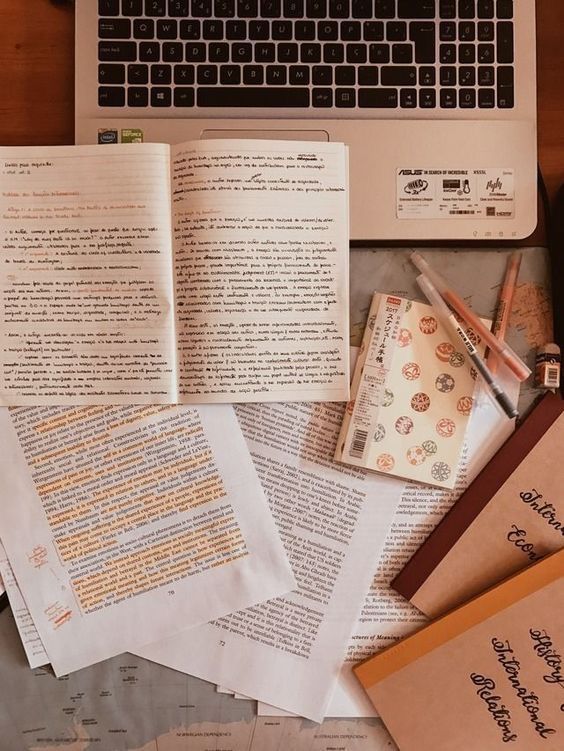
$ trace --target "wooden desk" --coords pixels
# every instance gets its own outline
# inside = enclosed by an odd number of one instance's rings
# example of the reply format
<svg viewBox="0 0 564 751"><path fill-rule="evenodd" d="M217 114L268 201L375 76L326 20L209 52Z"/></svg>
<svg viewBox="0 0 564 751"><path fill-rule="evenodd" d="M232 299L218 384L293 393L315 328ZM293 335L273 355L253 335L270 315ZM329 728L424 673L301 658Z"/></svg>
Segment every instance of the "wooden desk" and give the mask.
<svg viewBox="0 0 564 751"><path fill-rule="evenodd" d="M2 62L0 66L0 145L69 144L74 142L73 123L74 15L71 5L53 3L48 0L27 0L23 2L0 0L0 46ZM537 0L539 147L539 160L551 197L564 179L564 4L561 0ZM518 0L525 3L533 0Z"/></svg>

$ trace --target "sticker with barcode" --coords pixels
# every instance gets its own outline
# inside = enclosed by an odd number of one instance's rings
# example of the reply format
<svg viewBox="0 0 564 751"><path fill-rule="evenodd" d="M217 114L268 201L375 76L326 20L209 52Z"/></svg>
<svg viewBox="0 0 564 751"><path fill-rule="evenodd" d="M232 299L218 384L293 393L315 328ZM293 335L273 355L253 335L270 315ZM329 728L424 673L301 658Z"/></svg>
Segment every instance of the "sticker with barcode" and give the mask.
<svg viewBox="0 0 564 751"><path fill-rule="evenodd" d="M396 170L396 215L398 219L445 219L509 219L514 217L515 209L514 170L509 168L457 169L435 169L411 167L403 167Z"/></svg>

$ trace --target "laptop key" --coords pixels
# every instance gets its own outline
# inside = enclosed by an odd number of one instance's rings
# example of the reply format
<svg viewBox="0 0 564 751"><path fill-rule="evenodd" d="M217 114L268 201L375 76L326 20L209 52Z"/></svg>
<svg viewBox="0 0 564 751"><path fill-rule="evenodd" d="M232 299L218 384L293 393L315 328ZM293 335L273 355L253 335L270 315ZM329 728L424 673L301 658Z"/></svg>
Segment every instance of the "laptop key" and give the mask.
<svg viewBox="0 0 564 751"><path fill-rule="evenodd" d="M174 90L174 107L193 107L195 100L194 89L186 87L176 87Z"/></svg>
<svg viewBox="0 0 564 751"><path fill-rule="evenodd" d="M330 63L339 64L344 62L344 46L341 44L327 44L323 46L323 59L325 63ZM302 60L302 62L307 62L307 60ZM349 59L347 62L351 62Z"/></svg>
<svg viewBox="0 0 564 751"><path fill-rule="evenodd" d="M151 83L154 85L166 85L172 83L172 71L170 65L152 65L151 68Z"/></svg>
<svg viewBox="0 0 564 751"><path fill-rule="evenodd" d="M260 13L263 18L279 18L281 15L281 4L280 0L260 0Z"/></svg>
<svg viewBox="0 0 564 751"><path fill-rule="evenodd" d="M150 16L154 16L161 17L166 15L166 0L145 0L145 15Z"/></svg>
<svg viewBox="0 0 564 751"><path fill-rule="evenodd" d="M284 0L284 12L283 14L285 18L302 18L304 14L304 4L303 0Z"/></svg>
<svg viewBox="0 0 564 751"><path fill-rule="evenodd" d="M497 71L497 93L498 107L503 108L512 108L514 105L514 72L512 66L498 66Z"/></svg>
<svg viewBox="0 0 564 751"><path fill-rule="evenodd" d="M407 44L398 44L392 44L392 61L399 64L406 63L413 63L413 51L411 45Z"/></svg>
<svg viewBox="0 0 564 751"><path fill-rule="evenodd" d="M339 37L339 24L335 21L319 21L317 25L317 38L321 41L336 41Z"/></svg>
<svg viewBox="0 0 564 751"><path fill-rule="evenodd" d="M236 85L240 84L241 80L241 67L237 65L221 65L219 71L219 80L222 85Z"/></svg>
<svg viewBox="0 0 564 751"><path fill-rule="evenodd" d="M467 21L465 22L459 22L458 27L458 37L459 41L474 41L476 37L476 32L475 23Z"/></svg>
<svg viewBox="0 0 564 751"><path fill-rule="evenodd" d="M478 0L478 17L482 19L490 19L494 18L494 0Z"/></svg>
<svg viewBox="0 0 564 751"><path fill-rule="evenodd" d="M372 66L368 65L366 66L358 66L358 82L359 86L378 86L378 66Z"/></svg>
<svg viewBox="0 0 564 751"><path fill-rule="evenodd" d="M395 4L394 0L374 0L374 18L395 18Z"/></svg>
<svg viewBox="0 0 564 751"><path fill-rule="evenodd" d="M252 65L243 65L243 83L250 86L257 85L262 85L264 78L264 70L262 66ZM307 81L303 83L309 83ZM309 71L309 67L307 70Z"/></svg>
<svg viewBox="0 0 564 751"><path fill-rule="evenodd" d="M456 67L452 66L441 66L439 70L439 75L440 85L449 87L451 86L455 86L457 82L457 71Z"/></svg>
<svg viewBox="0 0 564 751"><path fill-rule="evenodd" d="M188 16L189 10L189 4L188 0L169 0L168 5L168 15L172 17L184 17Z"/></svg>
<svg viewBox="0 0 564 751"><path fill-rule="evenodd" d="M461 19L471 19L475 17L475 0L459 0L458 5L458 14Z"/></svg>
<svg viewBox="0 0 564 751"><path fill-rule="evenodd" d="M456 63L456 46L453 44L441 44L439 48L439 58L441 63L447 64Z"/></svg>
<svg viewBox="0 0 564 751"><path fill-rule="evenodd" d="M495 33L495 27L493 22L486 21L482 22L478 22L478 26L477 37L479 41L484 42L493 41Z"/></svg>
<svg viewBox="0 0 564 751"><path fill-rule="evenodd" d="M309 85L310 79L310 68L307 66L293 65L289 67L289 85Z"/></svg>
<svg viewBox="0 0 564 751"><path fill-rule="evenodd" d="M276 48L273 43L261 43L254 46L254 61L262 63L273 62L275 61L275 52ZM248 60L242 60L238 59L237 62L241 62L250 61L250 57Z"/></svg>
<svg viewBox="0 0 564 751"><path fill-rule="evenodd" d="M493 89L479 89L478 94L478 108L493 108L495 105L495 93Z"/></svg>
<svg viewBox="0 0 564 751"><path fill-rule="evenodd" d="M362 33L361 25L359 21L347 21L345 22L341 22L340 27L340 32L341 40L346 41L358 41L361 39Z"/></svg>
<svg viewBox="0 0 564 751"><path fill-rule="evenodd" d="M244 40L248 38L247 33L247 22L243 20L230 20L226 22L226 38L229 40Z"/></svg>
<svg viewBox="0 0 564 751"><path fill-rule="evenodd" d="M456 89L450 89L444 88L440 90L440 104L441 108L455 108L457 104L457 93Z"/></svg>
<svg viewBox="0 0 564 751"><path fill-rule="evenodd" d="M364 40L369 41L384 41L384 27L383 22L375 21L363 21L363 36Z"/></svg>
<svg viewBox="0 0 564 751"><path fill-rule="evenodd" d="M512 22L503 21L497 24L497 62L502 64L507 63L512 63L514 59L513 25Z"/></svg>
<svg viewBox="0 0 564 751"><path fill-rule="evenodd" d="M477 57L478 63L483 64L495 63L495 49L493 44L478 44Z"/></svg>
<svg viewBox="0 0 564 751"><path fill-rule="evenodd" d="M129 84L134 85L146 85L149 80L149 70L148 65L142 64L130 64L128 67L128 75L127 79Z"/></svg>
<svg viewBox="0 0 564 751"><path fill-rule="evenodd" d="M143 62L160 62L160 44L157 42L141 42L139 45L139 60Z"/></svg>
<svg viewBox="0 0 564 751"><path fill-rule="evenodd" d="M478 66L478 74L477 78L479 86L494 86L495 70L493 66Z"/></svg>
<svg viewBox="0 0 564 751"><path fill-rule="evenodd" d="M458 62L461 64L474 64L476 61L476 50L474 44L459 44L458 49Z"/></svg>
<svg viewBox="0 0 564 751"><path fill-rule="evenodd" d="M194 84L195 78L195 69L193 65L178 65L174 67L174 83L178 86L189 86Z"/></svg>
<svg viewBox="0 0 564 751"><path fill-rule="evenodd" d="M353 18L358 19L370 19L372 16L372 0L352 0L351 7L351 13Z"/></svg>
<svg viewBox="0 0 564 751"><path fill-rule="evenodd" d="M188 62L204 62L206 59L206 45L203 43L199 43L187 43L185 49L185 60Z"/></svg>
<svg viewBox="0 0 564 751"><path fill-rule="evenodd" d="M135 19L133 25L133 34L134 38L139 39L153 39L155 35L155 28L154 21L150 19Z"/></svg>
<svg viewBox="0 0 564 751"><path fill-rule="evenodd" d="M101 39L129 39L131 36L131 21L127 19L100 18L98 22L98 37Z"/></svg>
<svg viewBox="0 0 564 751"><path fill-rule="evenodd" d="M435 47L435 24L428 22L412 22L409 26L409 37L415 46L415 62L422 64L434 63L436 58Z"/></svg>
<svg viewBox="0 0 564 751"><path fill-rule="evenodd" d="M317 88L312 90L312 107L320 107L327 108L333 106L333 93L332 89L328 88Z"/></svg>
<svg viewBox="0 0 564 751"><path fill-rule="evenodd" d="M268 21L259 20L255 21L254 20L249 22L249 39L254 40L268 40L270 37L270 22Z"/></svg>
<svg viewBox="0 0 564 751"><path fill-rule="evenodd" d="M240 18L254 18L258 16L258 0L237 0L237 16Z"/></svg>
<svg viewBox="0 0 564 751"><path fill-rule="evenodd" d="M232 62L237 63L252 62L253 49L252 45L248 43L238 43L232 45L231 50L231 58ZM258 44L257 47L258 50Z"/></svg>
<svg viewBox="0 0 564 751"><path fill-rule="evenodd" d="M164 62L182 62L184 58L184 51L183 44L179 42L165 42L163 45L162 56Z"/></svg>
<svg viewBox="0 0 564 751"><path fill-rule="evenodd" d="M339 108L351 108L355 106L356 100L356 93L354 88L337 88L335 92L335 106Z"/></svg>
<svg viewBox="0 0 564 751"><path fill-rule="evenodd" d="M134 62L137 58L137 44L134 42L124 42L117 41L113 42L100 42L98 46L98 54L99 60L103 62L109 61Z"/></svg>
<svg viewBox="0 0 564 751"><path fill-rule="evenodd" d="M275 65L268 65L265 72L266 74L266 81L267 85L280 85L284 86L287 82L287 69L285 66Z"/></svg>
<svg viewBox="0 0 564 751"><path fill-rule="evenodd" d="M513 18L513 0L497 0L496 6L497 12L496 11L497 18L502 19L509 19Z"/></svg>
<svg viewBox="0 0 564 751"><path fill-rule="evenodd" d="M425 108L427 109L436 107L436 94L434 89L420 89L419 94L419 104L420 108Z"/></svg>
<svg viewBox="0 0 564 751"><path fill-rule="evenodd" d="M210 40L220 40L224 38L224 26L223 21L214 19L210 20L204 20L203 25L203 39Z"/></svg>
<svg viewBox="0 0 564 751"><path fill-rule="evenodd" d="M143 12L143 0L122 0L122 16L141 16Z"/></svg>
<svg viewBox="0 0 564 751"><path fill-rule="evenodd" d="M125 106L125 88L121 87L115 87L101 86L98 90L98 103L100 107L121 107Z"/></svg>
<svg viewBox="0 0 564 751"><path fill-rule="evenodd" d="M293 36L292 22L285 20L278 21L272 21L272 38L275 40L291 40Z"/></svg>
<svg viewBox="0 0 564 751"><path fill-rule="evenodd" d="M427 87L434 86L436 82L436 71L434 67L429 67L423 66L419 68L419 85Z"/></svg>
<svg viewBox="0 0 564 751"><path fill-rule="evenodd" d="M125 66L122 64L100 64L98 67L98 82L105 85L114 84L125 84Z"/></svg>
<svg viewBox="0 0 564 751"><path fill-rule="evenodd" d="M381 76L381 82L383 86L413 86L417 84L417 68L414 66L386 66L382 67L380 72Z"/></svg>
<svg viewBox="0 0 564 751"><path fill-rule="evenodd" d="M405 108L415 108L417 105L417 89L400 89L400 107Z"/></svg>
<svg viewBox="0 0 564 751"><path fill-rule="evenodd" d="M145 87L139 87L129 86L127 94L127 102L129 107L147 107L149 102L149 89Z"/></svg>
<svg viewBox="0 0 564 751"><path fill-rule="evenodd" d="M208 45L208 57L210 62L229 62L229 44L222 42L216 42Z"/></svg>
<svg viewBox="0 0 564 751"><path fill-rule="evenodd" d="M312 81L313 85L318 86L328 86L332 84L333 80L333 72L331 66L312 66Z"/></svg>
<svg viewBox="0 0 564 751"><path fill-rule="evenodd" d="M398 18L416 19L435 18L435 0L398 0Z"/></svg>
<svg viewBox="0 0 564 751"><path fill-rule="evenodd" d="M178 26L176 20L157 20L157 38L165 40L175 40L178 36Z"/></svg>
<svg viewBox="0 0 564 751"><path fill-rule="evenodd" d="M180 21L180 38L184 40L195 40L200 39L201 33L201 22L198 20L191 20L187 21Z"/></svg>
<svg viewBox="0 0 564 751"><path fill-rule="evenodd" d="M291 63L298 62L299 55L298 54L298 45L292 41L288 43L281 43L277 45L277 61L281 63Z"/></svg>
<svg viewBox="0 0 564 751"><path fill-rule="evenodd" d="M349 0L329 0L329 12L328 14L330 18L335 18L344 19L350 17L350 11Z"/></svg>
<svg viewBox="0 0 564 751"><path fill-rule="evenodd" d="M156 87L151 87L151 107L170 107L172 103L172 93L170 88Z"/></svg>
<svg viewBox="0 0 564 751"><path fill-rule="evenodd" d="M235 16L235 4L234 0L215 0L214 5L214 15L219 18L231 18Z"/></svg>
<svg viewBox="0 0 564 751"><path fill-rule="evenodd" d="M213 65L198 65L196 68L196 80L199 85L213 85L217 84L218 80L218 71L217 66Z"/></svg>
<svg viewBox="0 0 564 751"><path fill-rule="evenodd" d="M474 108L476 105L476 93L475 89L468 89L461 88L459 91L459 104L460 108Z"/></svg>
<svg viewBox="0 0 564 751"><path fill-rule="evenodd" d="M296 21L294 27L294 35L297 41L309 41L315 39L315 21Z"/></svg>
<svg viewBox="0 0 564 751"><path fill-rule="evenodd" d="M362 64L367 62L367 50L366 45L362 44L353 44L351 43L346 45L346 62L351 64L355 63L358 64Z"/></svg>
<svg viewBox="0 0 564 751"><path fill-rule="evenodd" d="M309 18L325 18L327 14L327 5L326 0L306 0L306 16Z"/></svg>
<svg viewBox="0 0 564 751"><path fill-rule="evenodd" d="M356 81L356 70L354 66L342 66L340 65L335 67L334 78L335 76L335 84L339 86L354 86ZM360 72L363 68L363 65L358 68L360 76ZM377 68L373 68L377 71Z"/></svg>
<svg viewBox="0 0 564 751"><path fill-rule="evenodd" d="M440 18L445 19L452 19L456 18L457 11L456 4L456 0L439 0L439 14Z"/></svg>
<svg viewBox="0 0 564 751"><path fill-rule="evenodd" d="M373 43L369 45L369 62L379 64L384 64L389 63L390 59L390 50L388 45L384 44L379 44Z"/></svg>
<svg viewBox="0 0 564 751"><path fill-rule="evenodd" d="M460 66L458 70L459 78L458 82L461 87L465 87L474 86L476 81L476 75L475 68L470 66Z"/></svg>
<svg viewBox="0 0 564 751"><path fill-rule="evenodd" d="M452 42L456 41L456 23L448 21L444 21L439 23L439 37L440 41L447 42Z"/></svg>
<svg viewBox="0 0 564 751"><path fill-rule="evenodd" d="M361 108L396 108L398 105L398 94L397 89L385 88L360 88L358 91L358 106Z"/></svg>
<svg viewBox="0 0 564 751"><path fill-rule="evenodd" d="M310 103L309 89L303 87L273 88L248 86L242 87L226 87L199 87L197 91L197 103L199 107L236 107L247 108L251 107L302 108L308 107Z"/></svg>
<svg viewBox="0 0 564 751"><path fill-rule="evenodd" d="M118 16L120 11L119 0L98 0L98 12L100 16Z"/></svg>
<svg viewBox="0 0 564 751"><path fill-rule="evenodd" d="M191 12L192 16L197 18L204 17L211 17L212 13L212 0L191 0Z"/></svg>
<svg viewBox="0 0 564 751"><path fill-rule="evenodd" d="M389 41L406 41L407 37L407 24L403 21L390 21L386 23L386 39Z"/></svg>
<svg viewBox="0 0 564 751"><path fill-rule="evenodd" d="M302 43L300 46L300 61L303 63L316 63L321 62L321 45L316 43ZM326 54L331 47L336 47L337 45L325 45L324 51ZM342 47L342 44L337 46Z"/></svg>

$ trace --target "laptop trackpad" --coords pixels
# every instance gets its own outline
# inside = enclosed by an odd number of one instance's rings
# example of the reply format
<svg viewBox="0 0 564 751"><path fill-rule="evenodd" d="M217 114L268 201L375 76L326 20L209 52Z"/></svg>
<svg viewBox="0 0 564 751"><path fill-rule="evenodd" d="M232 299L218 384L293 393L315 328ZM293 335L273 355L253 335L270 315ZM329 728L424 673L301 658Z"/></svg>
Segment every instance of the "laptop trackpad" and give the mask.
<svg viewBox="0 0 564 751"><path fill-rule="evenodd" d="M240 129L206 129L201 132L200 139L249 139L282 140L317 141L329 141L329 136L328 132L323 130L263 129L258 130Z"/></svg>

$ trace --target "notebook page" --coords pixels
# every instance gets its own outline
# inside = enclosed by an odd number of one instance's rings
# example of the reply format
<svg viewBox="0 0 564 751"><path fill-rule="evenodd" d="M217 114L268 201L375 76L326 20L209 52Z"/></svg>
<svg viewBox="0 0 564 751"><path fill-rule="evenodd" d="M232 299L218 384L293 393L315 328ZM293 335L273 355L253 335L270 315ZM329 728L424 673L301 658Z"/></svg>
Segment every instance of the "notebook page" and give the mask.
<svg viewBox="0 0 564 751"><path fill-rule="evenodd" d="M172 147L173 212L180 400L185 403L214 402L345 400L348 393L348 209L346 148L342 144L285 142L204 140Z"/></svg>
<svg viewBox="0 0 564 751"><path fill-rule="evenodd" d="M2 262L0 269L0 405L154 403L176 401L169 181L169 146L136 144L110 146L22 148L0 148L0 173L3 179L0 199Z"/></svg>

